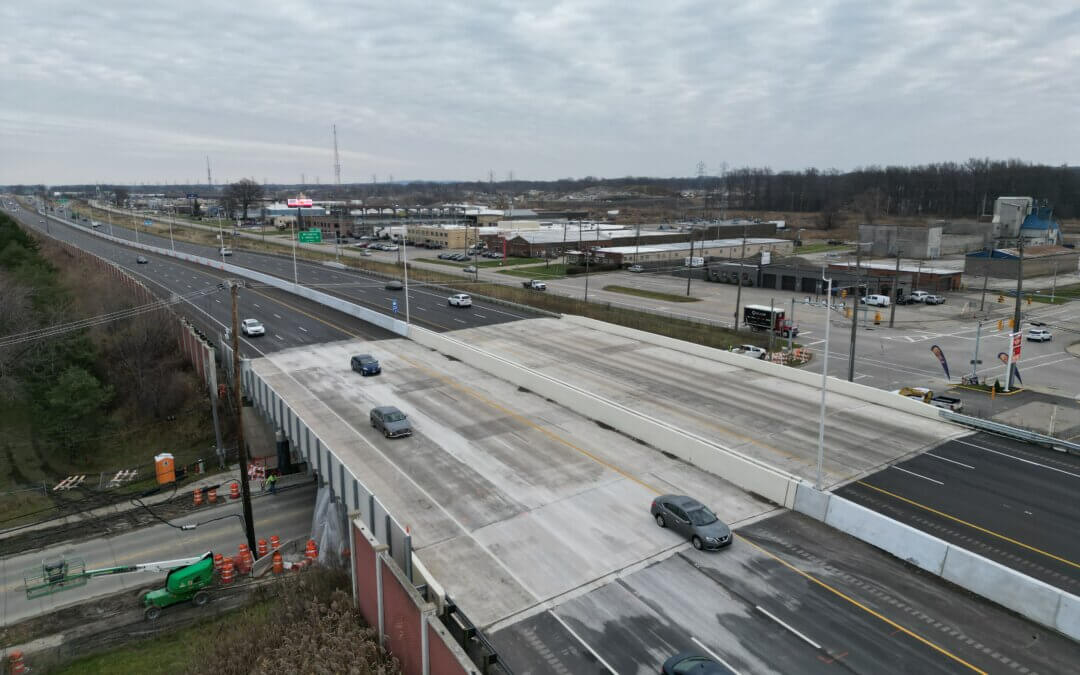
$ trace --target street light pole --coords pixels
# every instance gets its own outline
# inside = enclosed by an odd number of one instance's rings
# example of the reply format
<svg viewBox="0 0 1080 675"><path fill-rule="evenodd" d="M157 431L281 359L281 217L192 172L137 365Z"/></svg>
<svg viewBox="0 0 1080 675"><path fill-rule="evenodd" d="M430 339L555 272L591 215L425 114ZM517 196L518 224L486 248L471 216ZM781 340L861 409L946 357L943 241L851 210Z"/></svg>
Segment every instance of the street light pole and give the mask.
<svg viewBox="0 0 1080 675"><path fill-rule="evenodd" d="M818 452L817 461L816 484L817 489L821 491L823 484L824 427L825 427L828 364L829 352L829 341L831 321L831 304L827 299L826 307L826 318L824 352L822 373L821 396L819 415ZM832 277L825 278L823 269L823 280L827 282L827 298L832 298Z"/></svg>
<svg viewBox="0 0 1080 675"><path fill-rule="evenodd" d="M734 315L734 331L738 333L739 327L739 312L741 300L742 276L743 263L745 259L746 247L747 226L744 222L742 241L741 256L739 262L739 270L737 274L737 293L735 310Z"/></svg>
<svg viewBox="0 0 1080 675"><path fill-rule="evenodd" d="M985 300L988 282L991 261L992 259L992 249L987 249L987 255L984 264L984 280L981 297L980 306L980 313L983 313L985 308Z"/></svg>
<svg viewBox="0 0 1080 675"><path fill-rule="evenodd" d="M855 292L852 296L853 308L853 312L850 336L849 357L847 380L850 382L854 380L855 366L855 351L857 331L857 324L859 305L861 294L860 277L859 277L861 258L861 252L862 242L856 241L856 253ZM827 303L831 303L831 293L827 299Z"/></svg>
<svg viewBox="0 0 1080 675"><path fill-rule="evenodd" d="M298 280L297 251L298 226L300 217L300 207L297 207L297 216L293 223L293 241L292 252L294 271L294 285L298 285Z"/></svg>
<svg viewBox="0 0 1080 675"><path fill-rule="evenodd" d="M407 261L407 254L405 251L404 243L407 239L407 221L403 226L403 238L401 246L398 250L402 252L404 258L403 263L404 292L405 296L405 306L406 324L409 325L410 321L409 298L408 276Z"/></svg>
<svg viewBox="0 0 1080 675"><path fill-rule="evenodd" d="M1022 236L1018 236L1018 252L1017 285L1013 319L1012 333L1018 333L1021 329L1021 310L1023 279L1023 266L1024 240ZM1015 369L1012 365L1012 356L1013 351L1011 342L1009 346L1010 360L1009 370L1007 374L1007 382L1005 390L1010 391L1013 387L1013 380Z"/></svg>
<svg viewBox="0 0 1080 675"><path fill-rule="evenodd" d="M900 297L899 284L899 278L901 259L901 251L898 245L896 253L896 262L893 287L893 300L890 304L890 310L889 327L893 329L895 316L896 306Z"/></svg>

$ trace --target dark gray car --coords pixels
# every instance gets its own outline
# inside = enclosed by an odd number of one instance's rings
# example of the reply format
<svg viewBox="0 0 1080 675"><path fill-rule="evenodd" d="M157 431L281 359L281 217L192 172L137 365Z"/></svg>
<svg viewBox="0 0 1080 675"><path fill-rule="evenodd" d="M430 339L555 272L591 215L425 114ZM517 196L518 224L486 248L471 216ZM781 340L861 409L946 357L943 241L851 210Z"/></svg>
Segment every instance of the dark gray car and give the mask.
<svg viewBox="0 0 1080 675"><path fill-rule="evenodd" d="M699 550L717 550L731 544L732 538L730 528L721 521L704 505L691 497L679 495L661 495L653 500L650 511L659 526L669 528L688 537L695 548Z"/></svg>
<svg viewBox="0 0 1080 675"><path fill-rule="evenodd" d="M411 425L404 413L392 406L382 406L371 409L370 416L371 425L382 432L385 437L390 438L412 435Z"/></svg>

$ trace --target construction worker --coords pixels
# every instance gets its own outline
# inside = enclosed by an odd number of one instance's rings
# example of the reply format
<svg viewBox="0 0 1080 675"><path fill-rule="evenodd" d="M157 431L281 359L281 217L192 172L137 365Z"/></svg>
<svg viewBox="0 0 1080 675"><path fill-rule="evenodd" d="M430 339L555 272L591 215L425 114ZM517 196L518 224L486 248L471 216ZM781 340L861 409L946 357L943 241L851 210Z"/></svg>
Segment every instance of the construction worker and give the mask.
<svg viewBox="0 0 1080 675"><path fill-rule="evenodd" d="M269 493L274 494L276 490L276 486L277 478L276 472L270 472L266 478L266 484L269 488Z"/></svg>

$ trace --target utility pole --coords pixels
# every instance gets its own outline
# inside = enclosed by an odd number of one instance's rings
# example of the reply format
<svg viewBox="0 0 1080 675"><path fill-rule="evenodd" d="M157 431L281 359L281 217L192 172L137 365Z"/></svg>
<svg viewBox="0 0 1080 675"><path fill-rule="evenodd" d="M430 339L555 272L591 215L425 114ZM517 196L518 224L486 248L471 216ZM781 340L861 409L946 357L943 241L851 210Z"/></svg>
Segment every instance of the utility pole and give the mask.
<svg viewBox="0 0 1080 675"><path fill-rule="evenodd" d="M687 279L687 289L686 294L688 298L690 295L691 283L694 258L693 256L694 250L693 230L691 230L690 243L690 253L688 261L687 270L688 274Z"/></svg>
<svg viewBox="0 0 1080 675"><path fill-rule="evenodd" d="M769 341L769 351L771 354L774 350L775 334L776 330L775 307L775 299L770 297L770 318Z"/></svg>
<svg viewBox="0 0 1080 675"><path fill-rule="evenodd" d="M823 476L824 432L826 410L827 380L829 350L829 338L831 322L831 306L827 300L825 316L826 320L821 390L821 398L819 414L818 449L816 480L816 486L818 490L822 490ZM827 299L832 297L832 277L822 279L827 282Z"/></svg>
<svg viewBox="0 0 1080 675"><path fill-rule="evenodd" d="M856 257L855 292L852 296L853 312L850 336L848 372L847 380L850 382L854 380L855 364L855 355L859 301L861 294L861 289L859 277L861 258L861 242L856 241ZM827 303L831 303L831 294L827 299Z"/></svg>
<svg viewBox="0 0 1080 675"><path fill-rule="evenodd" d="M791 300L791 313L789 318L788 335L788 352L791 353L793 348L793 332L795 324L795 299L794 296Z"/></svg>
<svg viewBox="0 0 1080 675"><path fill-rule="evenodd" d="M979 345L981 334L982 321L980 320L977 324L977 331L975 340L974 351L972 362L972 371L971 375L972 383L977 384L977 369L979 361L978 358Z"/></svg>
<svg viewBox="0 0 1080 675"><path fill-rule="evenodd" d="M889 327L893 329L895 316L896 306L900 297L899 282L899 278L901 259L901 251L898 245L896 253L896 262L893 287L893 300L890 304L890 310Z"/></svg>
<svg viewBox="0 0 1080 675"><path fill-rule="evenodd" d="M247 450L244 443L242 420L241 376L240 367L239 342L238 299L239 284L234 280L231 284L232 318L233 379L236 421L237 445L240 469L240 480L246 536L251 550L255 550L256 545L248 473Z"/></svg>
<svg viewBox="0 0 1080 675"><path fill-rule="evenodd" d="M734 315L734 330L738 333L739 327L739 313L741 300L742 276L743 261L745 261L747 226L744 222L743 231L741 255L739 263L739 271L737 274L737 293L735 310Z"/></svg>
<svg viewBox="0 0 1080 675"><path fill-rule="evenodd" d="M992 249L987 249L987 256L984 265L984 280L981 297L980 308L980 313L984 313L985 303L985 298L987 289L990 267L992 256Z"/></svg>
<svg viewBox="0 0 1080 675"><path fill-rule="evenodd" d="M1021 329L1021 311L1023 280L1023 266L1024 240L1022 236L1018 236L1018 251L1019 255L1018 262L1016 296L1014 309L1012 333L1018 333ZM1008 391L1013 388L1013 380L1015 369L1014 365L1010 365L1007 375L1007 382L1005 390ZM1012 355L1012 346L1010 342L1009 349ZM1010 357L1010 364L1014 363Z"/></svg>

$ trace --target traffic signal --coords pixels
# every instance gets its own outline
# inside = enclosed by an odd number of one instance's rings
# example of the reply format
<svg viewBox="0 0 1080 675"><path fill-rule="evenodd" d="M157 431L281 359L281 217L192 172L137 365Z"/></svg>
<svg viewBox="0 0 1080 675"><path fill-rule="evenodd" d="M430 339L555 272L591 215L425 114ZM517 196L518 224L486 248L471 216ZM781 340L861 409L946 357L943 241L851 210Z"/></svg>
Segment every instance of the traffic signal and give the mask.
<svg viewBox="0 0 1080 675"><path fill-rule="evenodd" d="M1010 317L1009 322L1009 326L1010 330L1014 330L1015 328L1015 319Z"/></svg>
<svg viewBox="0 0 1080 675"><path fill-rule="evenodd" d="M999 319L997 323L997 330L999 331L1003 330L1003 320Z"/></svg>
<svg viewBox="0 0 1080 675"><path fill-rule="evenodd" d="M847 297L847 291L846 289L842 289L840 293L842 299Z"/></svg>

